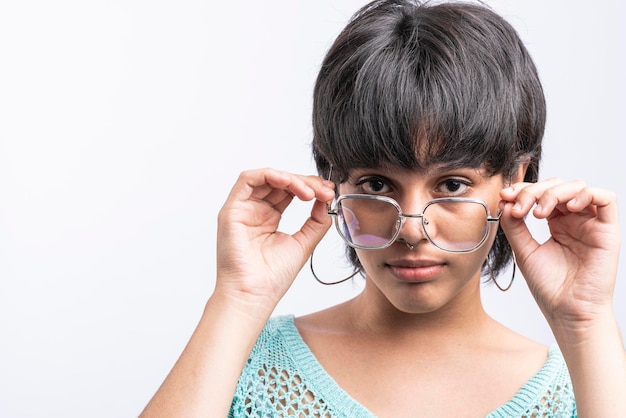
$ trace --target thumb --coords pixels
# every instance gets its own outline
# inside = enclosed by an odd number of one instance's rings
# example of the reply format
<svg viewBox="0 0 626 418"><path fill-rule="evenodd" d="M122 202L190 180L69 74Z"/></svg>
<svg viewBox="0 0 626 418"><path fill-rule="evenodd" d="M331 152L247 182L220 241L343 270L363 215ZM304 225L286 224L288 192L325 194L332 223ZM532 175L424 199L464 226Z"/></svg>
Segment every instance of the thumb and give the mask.
<svg viewBox="0 0 626 418"><path fill-rule="evenodd" d="M506 202L503 209L500 219L500 225L502 228L516 257L516 261L523 263L524 260L537 249L540 245L533 237L523 218L517 217L512 214L512 208L514 204L511 202Z"/></svg>
<svg viewBox="0 0 626 418"><path fill-rule="evenodd" d="M326 203L319 200L316 200L313 205L311 212L311 216L307 219L301 228L293 236L301 245L306 255L310 254L318 243L320 242L332 224L332 218L328 216Z"/></svg>

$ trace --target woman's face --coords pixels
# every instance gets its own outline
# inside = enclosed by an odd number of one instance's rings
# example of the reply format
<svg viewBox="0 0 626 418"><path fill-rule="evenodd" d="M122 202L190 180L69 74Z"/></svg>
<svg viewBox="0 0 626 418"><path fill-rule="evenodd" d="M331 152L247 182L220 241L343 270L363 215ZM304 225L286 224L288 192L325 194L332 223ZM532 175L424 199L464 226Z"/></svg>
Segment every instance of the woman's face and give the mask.
<svg viewBox="0 0 626 418"><path fill-rule="evenodd" d="M382 296L400 311L408 313L423 313L436 311L462 295L476 294L480 283L480 271L497 233L497 222L490 223L487 238L479 248L469 253L455 253L443 251L429 241L424 232L421 218L406 218L397 238L388 248L376 250L355 250L366 274L366 291ZM487 205L490 217L498 215L499 192L505 185L501 174L489 177L481 170L473 168L451 168L438 164L423 170L412 170L395 167L368 169L354 169L347 180L339 186L340 194L364 194L390 197L399 203L403 214L421 214L426 204L435 198L459 197L483 200ZM467 223L459 216L457 225L451 220L453 229L446 225L448 231L457 230L460 238L468 229ZM361 219L361 223L376 222L377 213L369 217ZM436 224L426 226L436 242Z"/></svg>

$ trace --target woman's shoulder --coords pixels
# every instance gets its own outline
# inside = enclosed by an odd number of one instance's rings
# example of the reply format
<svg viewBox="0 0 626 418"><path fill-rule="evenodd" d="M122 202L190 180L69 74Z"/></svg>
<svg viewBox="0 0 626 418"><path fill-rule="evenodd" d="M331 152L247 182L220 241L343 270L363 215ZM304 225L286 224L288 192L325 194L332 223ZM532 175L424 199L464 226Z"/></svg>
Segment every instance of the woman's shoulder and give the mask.
<svg viewBox="0 0 626 418"><path fill-rule="evenodd" d="M535 373L519 390L510 401L500 407L489 415L488 418L501 418L515 416L558 416L567 417L576 416L576 407L573 389L567 366L558 346L554 344L549 347L548 356L540 370Z"/></svg>
<svg viewBox="0 0 626 418"><path fill-rule="evenodd" d="M293 315L274 316L269 320L260 335L245 365L239 380L231 408L230 416L235 417L288 415L307 416L313 411L320 416L335 416L339 417L357 416L370 416L364 408L356 403L338 387L331 377L326 373L302 338L295 324Z"/></svg>
<svg viewBox="0 0 626 418"><path fill-rule="evenodd" d="M294 315L284 315L274 316L269 319L258 338L256 343L251 353L251 358L260 355L266 355L271 349L280 350L284 346L293 345L294 340L298 344L298 338L297 331L294 325Z"/></svg>

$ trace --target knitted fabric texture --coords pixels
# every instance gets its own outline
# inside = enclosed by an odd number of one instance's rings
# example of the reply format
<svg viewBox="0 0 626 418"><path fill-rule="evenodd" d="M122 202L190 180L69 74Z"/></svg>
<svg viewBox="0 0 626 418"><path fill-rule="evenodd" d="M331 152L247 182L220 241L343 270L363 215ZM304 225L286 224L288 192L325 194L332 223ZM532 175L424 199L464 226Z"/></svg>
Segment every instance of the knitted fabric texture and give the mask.
<svg viewBox="0 0 626 418"><path fill-rule="evenodd" d="M229 414L229 418L268 417L341 417L376 418L373 414L343 391L322 367L301 337L294 324L294 316L288 315L271 318L256 343L240 376ZM489 414L487 418L552 418L577 417L574 395L568 371L558 347L554 345L550 349L548 358L541 370L526 383L509 402Z"/></svg>

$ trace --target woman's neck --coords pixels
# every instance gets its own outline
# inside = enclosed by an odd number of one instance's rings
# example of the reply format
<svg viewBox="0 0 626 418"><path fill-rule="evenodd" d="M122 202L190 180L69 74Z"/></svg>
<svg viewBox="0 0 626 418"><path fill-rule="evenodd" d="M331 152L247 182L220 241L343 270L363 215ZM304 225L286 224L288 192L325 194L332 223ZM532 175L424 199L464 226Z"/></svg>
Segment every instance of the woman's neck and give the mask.
<svg viewBox="0 0 626 418"><path fill-rule="evenodd" d="M484 311L480 294L480 277L475 277L458 294L446 303L432 311L419 313L405 312L393 305L375 285L367 283L362 293L346 303L344 307L348 321L347 325L356 332L363 331L373 335L389 336L394 334L423 339L444 338L462 338L467 341L468 336L476 335L496 322Z"/></svg>

